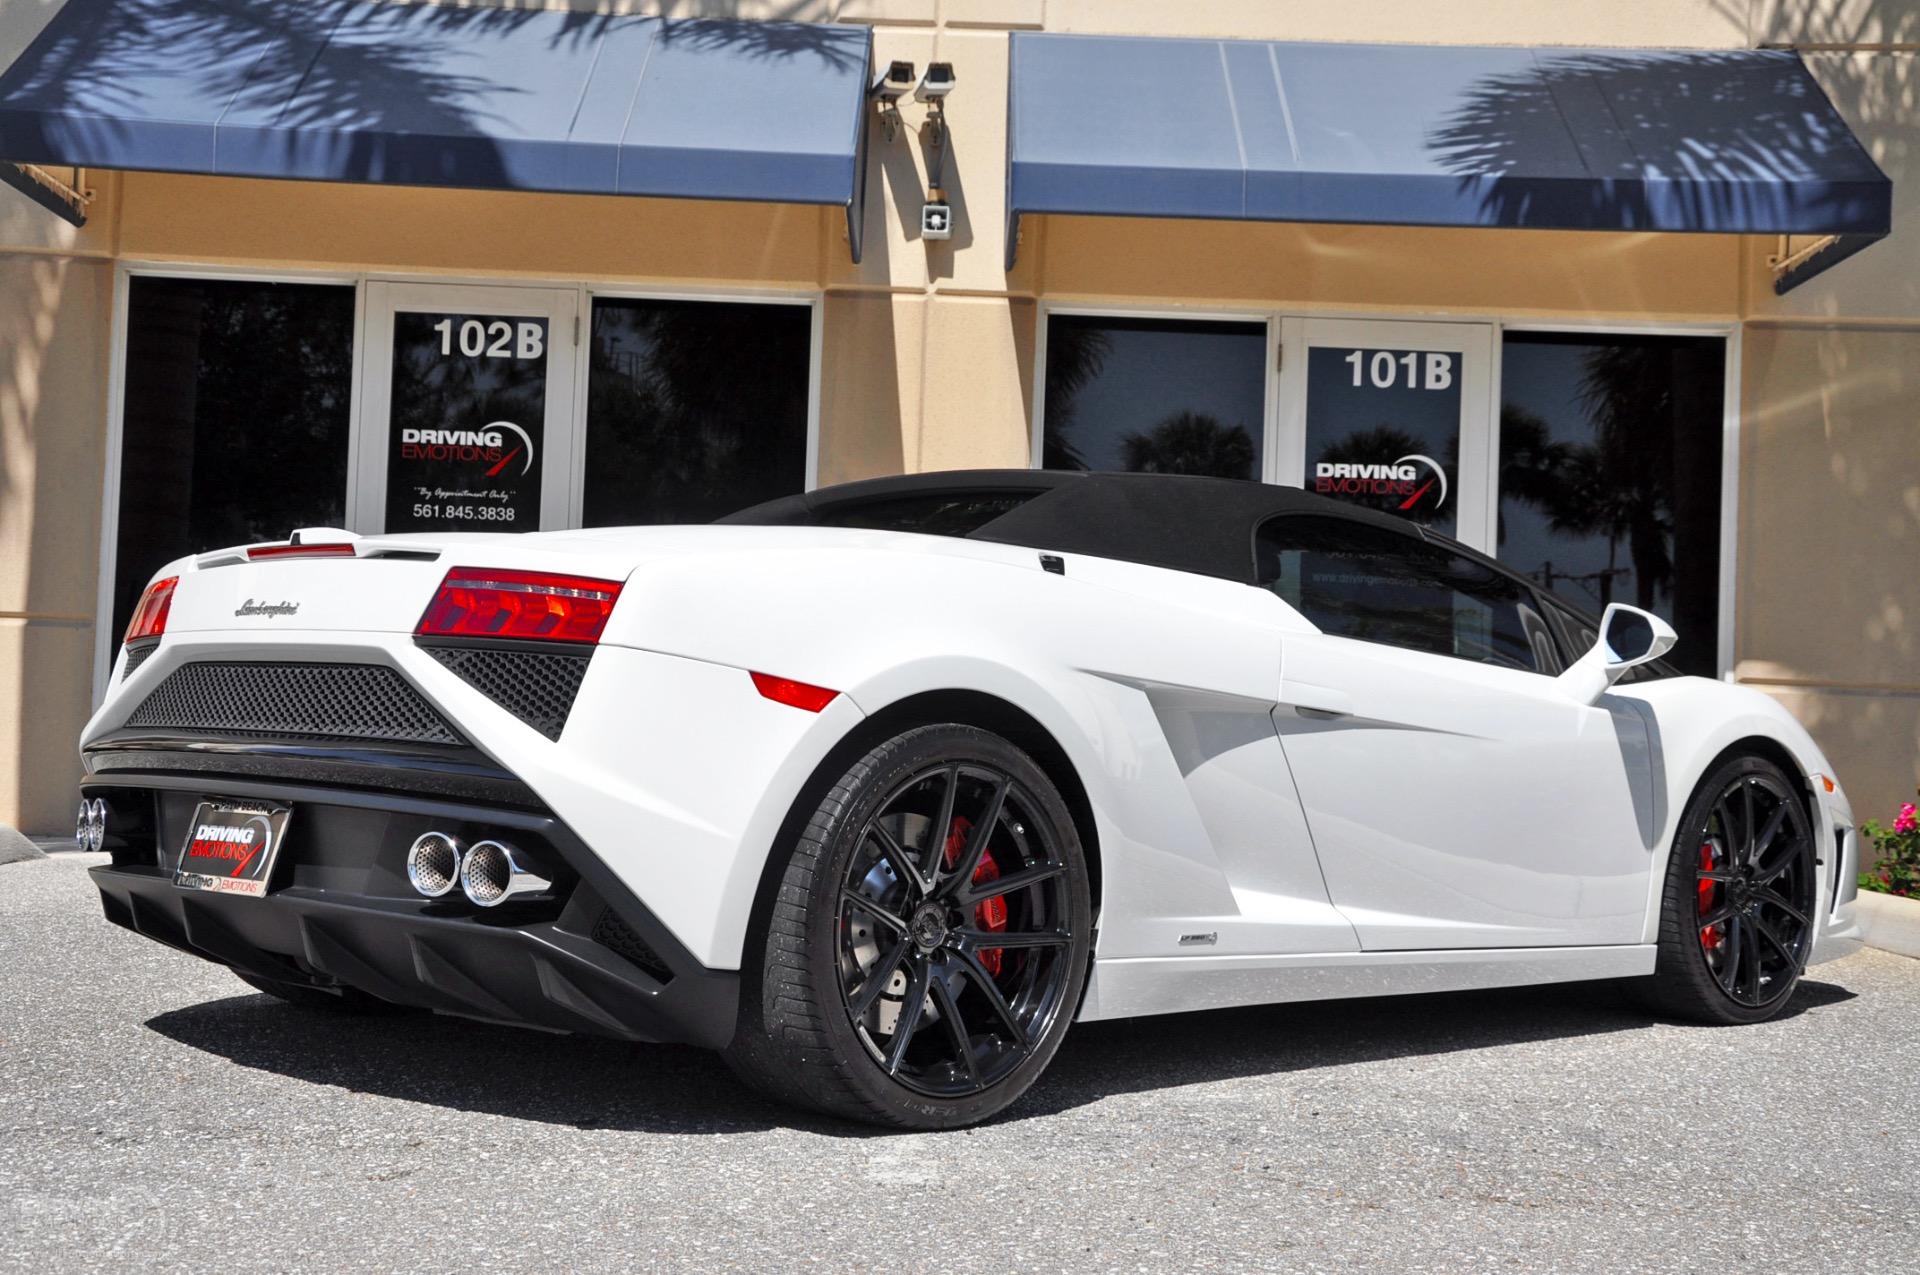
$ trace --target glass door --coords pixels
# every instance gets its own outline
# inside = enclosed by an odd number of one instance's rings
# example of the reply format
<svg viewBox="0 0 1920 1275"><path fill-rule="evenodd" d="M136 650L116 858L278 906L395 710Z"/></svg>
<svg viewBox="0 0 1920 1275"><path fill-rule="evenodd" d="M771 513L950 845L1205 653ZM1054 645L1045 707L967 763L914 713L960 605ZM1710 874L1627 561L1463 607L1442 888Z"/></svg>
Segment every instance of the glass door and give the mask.
<svg viewBox="0 0 1920 1275"><path fill-rule="evenodd" d="M1492 549L1494 516L1491 465L1490 377L1491 325L1357 320L1288 319L1282 322L1281 416L1278 479L1347 503L1404 517L1485 551Z"/></svg>
<svg viewBox="0 0 1920 1275"><path fill-rule="evenodd" d="M355 440L349 524L362 533L432 531L527 531L565 527L573 442L577 292L562 289L374 282L367 284L360 429Z"/></svg>

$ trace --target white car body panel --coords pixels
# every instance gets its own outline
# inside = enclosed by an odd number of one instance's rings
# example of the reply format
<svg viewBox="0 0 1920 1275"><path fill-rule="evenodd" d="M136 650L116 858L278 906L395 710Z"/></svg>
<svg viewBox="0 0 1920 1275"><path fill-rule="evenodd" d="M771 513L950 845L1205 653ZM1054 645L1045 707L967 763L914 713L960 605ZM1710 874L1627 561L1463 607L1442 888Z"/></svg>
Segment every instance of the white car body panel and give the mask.
<svg viewBox="0 0 1920 1275"><path fill-rule="evenodd" d="M1310 712L1284 711L1276 717L1295 782L1307 796L1308 816L1333 900L1355 926L1365 949L1492 948L1633 943L1641 940L1654 823L1646 723L1628 699L1610 695L1598 707L1568 700L1551 677L1316 633L1284 643L1287 679L1346 689L1351 713L1328 720Z"/></svg>
<svg viewBox="0 0 1920 1275"><path fill-rule="evenodd" d="M1050 734L1084 789L1098 852L1098 945L1083 1018L1277 1000L1649 973L1664 865L1686 799L1708 763L1733 741L1772 740L1806 776L1832 775L1816 745L1777 703L1746 689L1687 677L1618 686L1594 708L1557 698L1554 679L1325 637L1270 591L1184 572L1069 554L1057 575L1029 548L903 533L786 527L719 526L511 535L400 536L359 539L360 558L248 562L235 550L178 561L158 574L181 576L163 643L129 678L120 664L81 744L113 731L174 668L200 658L380 662L398 669L479 748L527 783L706 967L739 969L767 859L809 778L861 722L918 696L959 691L1004 701ZM625 582L560 740L532 730L416 647L411 633L441 579L451 566L538 569ZM1816 793L1823 901L1855 870L1832 851L1853 820L1839 789ZM750 669L841 691L822 713L808 713L759 696ZM1837 955L1856 932L1847 903L1823 910L1815 959ZM392 551L439 554L432 562L366 557Z"/></svg>

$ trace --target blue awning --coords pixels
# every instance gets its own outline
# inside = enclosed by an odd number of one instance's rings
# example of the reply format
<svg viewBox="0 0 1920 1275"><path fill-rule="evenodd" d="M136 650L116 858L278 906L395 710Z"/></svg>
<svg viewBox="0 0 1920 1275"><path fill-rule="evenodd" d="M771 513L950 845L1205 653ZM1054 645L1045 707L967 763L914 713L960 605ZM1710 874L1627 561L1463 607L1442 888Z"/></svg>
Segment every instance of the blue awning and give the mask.
<svg viewBox="0 0 1920 1275"><path fill-rule="evenodd" d="M1009 265L1019 214L1055 213L1437 226L1881 236L1891 229L1891 186L1794 52L1758 50L1705 51L1596 50L1284 43L1015 33L1013 37L1009 113Z"/></svg>
<svg viewBox="0 0 1920 1275"><path fill-rule="evenodd" d="M870 32L864 26L672 19L344 0L70 0L0 79L0 160L246 177L839 205L844 207L857 261Z"/></svg>

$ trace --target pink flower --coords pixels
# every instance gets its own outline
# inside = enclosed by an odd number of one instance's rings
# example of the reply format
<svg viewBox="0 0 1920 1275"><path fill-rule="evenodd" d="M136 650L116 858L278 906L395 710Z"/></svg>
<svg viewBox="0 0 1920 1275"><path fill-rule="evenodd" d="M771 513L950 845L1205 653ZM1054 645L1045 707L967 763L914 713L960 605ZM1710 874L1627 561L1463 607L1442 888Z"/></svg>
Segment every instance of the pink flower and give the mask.
<svg viewBox="0 0 1920 1275"><path fill-rule="evenodd" d="M1907 833L1915 831L1920 824L1916 819L1916 805L1910 802L1903 804L1893 826L1893 830L1897 833Z"/></svg>

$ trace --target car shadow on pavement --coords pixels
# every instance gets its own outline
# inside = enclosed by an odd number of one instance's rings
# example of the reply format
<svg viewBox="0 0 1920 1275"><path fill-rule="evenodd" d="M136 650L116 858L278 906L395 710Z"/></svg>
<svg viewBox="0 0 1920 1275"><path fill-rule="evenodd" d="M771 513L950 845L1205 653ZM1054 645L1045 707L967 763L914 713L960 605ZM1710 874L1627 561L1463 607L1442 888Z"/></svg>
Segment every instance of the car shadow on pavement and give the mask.
<svg viewBox="0 0 1920 1275"><path fill-rule="evenodd" d="M1623 984L1596 982L1518 988L1294 1003L1079 1024L1068 1037L1046 1078L1003 1118L1016 1119L1060 1112L1107 1096L1230 1079L1279 1074L1651 1028L1659 1022ZM1855 994L1833 984L1803 980L1775 1022L1855 998Z"/></svg>
<svg viewBox="0 0 1920 1275"><path fill-rule="evenodd" d="M810 1123L805 1114L788 1112L759 1097L734 1078L717 1054L686 1046L642 1044L508 1027L415 1011L361 1014L291 1005L264 994L240 994L157 1014L145 1024L162 1036L245 1067L342 1089L469 1112L592 1129L719 1134Z"/></svg>
<svg viewBox="0 0 1920 1275"><path fill-rule="evenodd" d="M745 1089L713 1053L688 1047L638 1044L534 1032L418 1013L360 1016L294 1006L257 994L224 998L158 1014L146 1026L182 1045L290 1079L458 1110L582 1128L719 1135L786 1126L842 1137L884 1133L774 1105ZM1616 985L1590 984L1262 1006L1076 1025L1042 1081L995 1123L1059 1114L1117 1094L1647 1028L1655 1021ZM1806 981L1781 1016L1787 1018L1855 998L1833 984Z"/></svg>

